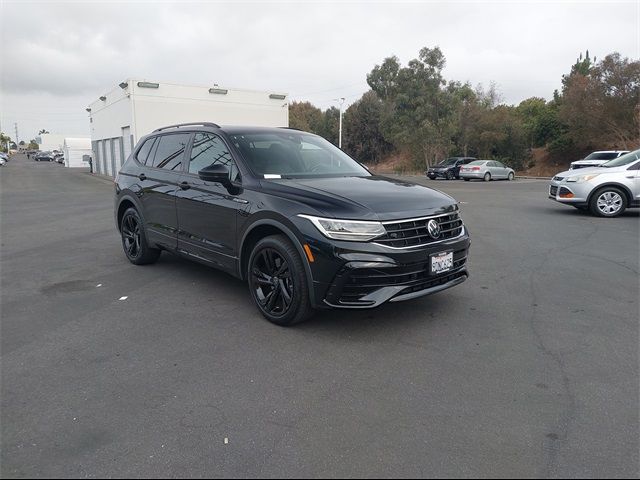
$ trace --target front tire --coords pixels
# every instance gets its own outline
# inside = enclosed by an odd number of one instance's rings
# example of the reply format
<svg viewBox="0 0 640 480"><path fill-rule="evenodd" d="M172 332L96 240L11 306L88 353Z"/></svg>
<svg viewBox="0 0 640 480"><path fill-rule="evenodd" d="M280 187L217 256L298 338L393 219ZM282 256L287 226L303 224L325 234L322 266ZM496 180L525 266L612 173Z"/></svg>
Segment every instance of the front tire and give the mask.
<svg viewBox="0 0 640 480"><path fill-rule="evenodd" d="M446 179L448 180L452 180L454 179L454 175L453 172L449 171L447 171L446 174Z"/></svg>
<svg viewBox="0 0 640 480"><path fill-rule="evenodd" d="M611 218L621 215L625 210L627 206L627 199L625 193L619 189L614 187L605 187L594 193L589 203L589 208L592 213L597 216Z"/></svg>
<svg viewBox="0 0 640 480"><path fill-rule="evenodd" d="M135 208L128 208L125 212L122 218L120 227L123 249L125 254L130 262L136 265L142 265L155 263L161 254L161 250L149 246L143 226L142 219Z"/></svg>
<svg viewBox="0 0 640 480"><path fill-rule="evenodd" d="M290 326L308 319L312 313L309 296L308 283L302 259L295 247L288 238L283 235L273 235L260 240L255 246L249 258L247 274L250 291L256 305L265 318L276 325L285 326Z"/></svg>
<svg viewBox="0 0 640 480"><path fill-rule="evenodd" d="M515 177L513 172L510 172L508 175L508 181L513 181Z"/></svg>

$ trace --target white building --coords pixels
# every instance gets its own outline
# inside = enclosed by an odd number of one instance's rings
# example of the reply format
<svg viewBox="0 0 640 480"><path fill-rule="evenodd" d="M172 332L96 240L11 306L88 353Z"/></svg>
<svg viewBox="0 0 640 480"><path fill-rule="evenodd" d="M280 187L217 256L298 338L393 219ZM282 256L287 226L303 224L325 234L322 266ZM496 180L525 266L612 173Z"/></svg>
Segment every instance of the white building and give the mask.
<svg viewBox="0 0 640 480"><path fill-rule="evenodd" d="M39 145L39 151L51 151L55 150L62 151L63 146L64 142L66 136L57 134L41 134L36 139L36 141Z"/></svg>
<svg viewBox="0 0 640 480"><path fill-rule="evenodd" d="M90 124L94 170L98 173L114 176L129 155L139 139L157 128L175 124L201 121L212 122L219 124L285 127L289 124L287 94L274 92L228 89L215 86L189 86L166 83L158 83L129 79L91 104L87 110L90 116Z"/></svg>
<svg viewBox="0 0 640 480"><path fill-rule="evenodd" d="M83 155L87 155L92 156L91 139L89 138L73 138L69 137L64 139L63 148L65 166L73 168L85 167L83 168L89 167L88 163L83 161Z"/></svg>

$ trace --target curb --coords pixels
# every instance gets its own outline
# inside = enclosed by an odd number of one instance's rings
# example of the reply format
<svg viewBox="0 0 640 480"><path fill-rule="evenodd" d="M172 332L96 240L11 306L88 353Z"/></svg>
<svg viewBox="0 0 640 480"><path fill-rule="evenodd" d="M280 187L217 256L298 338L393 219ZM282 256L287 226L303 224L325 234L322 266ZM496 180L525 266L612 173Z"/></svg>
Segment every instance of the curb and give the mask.
<svg viewBox="0 0 640 480"><path fill-rule="evenodd" d="M96 173L84 172L83 173L83 174L89 177L112 185L114 183L114 179L112 177Z"/></svg>

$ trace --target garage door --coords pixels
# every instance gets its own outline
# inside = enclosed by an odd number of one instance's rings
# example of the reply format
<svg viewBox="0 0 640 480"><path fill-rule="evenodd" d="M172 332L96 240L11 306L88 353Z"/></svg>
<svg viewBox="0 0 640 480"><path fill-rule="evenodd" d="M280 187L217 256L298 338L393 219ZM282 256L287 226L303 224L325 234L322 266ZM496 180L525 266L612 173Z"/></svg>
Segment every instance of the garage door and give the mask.
<svg viewBox="0 0 640 480"><path fill-rule="evenodd" d="M132 141L130 127L128 126L122 128L122 140L123 160L123 164L127 160L132 150Z"/></svg>

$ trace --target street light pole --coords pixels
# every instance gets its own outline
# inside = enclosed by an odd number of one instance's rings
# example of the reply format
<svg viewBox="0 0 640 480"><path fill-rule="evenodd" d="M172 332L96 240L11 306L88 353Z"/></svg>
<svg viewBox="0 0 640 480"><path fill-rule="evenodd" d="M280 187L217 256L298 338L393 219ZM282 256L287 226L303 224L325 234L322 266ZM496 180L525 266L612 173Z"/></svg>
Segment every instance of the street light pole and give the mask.
<svg viewBox="0 0 640 480"><path fill-rule="evenodd" d="M339 128L339 148L341 148L342 140L342 125L343 105L343 104L345 100L344 96L339 99L340 105Z"/></svg>

